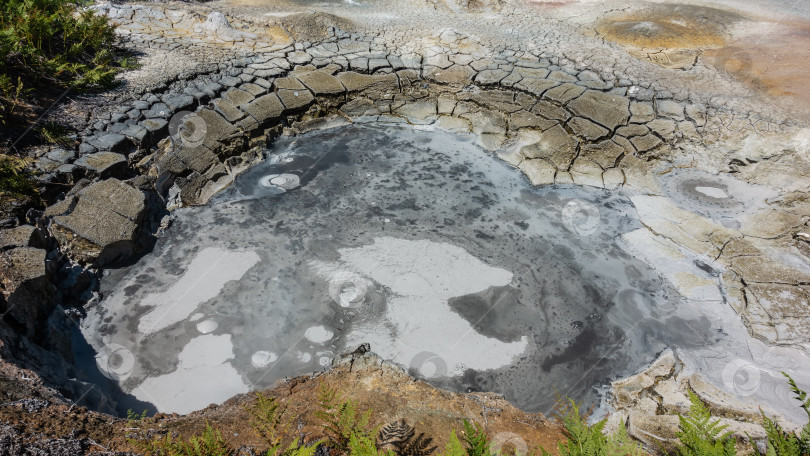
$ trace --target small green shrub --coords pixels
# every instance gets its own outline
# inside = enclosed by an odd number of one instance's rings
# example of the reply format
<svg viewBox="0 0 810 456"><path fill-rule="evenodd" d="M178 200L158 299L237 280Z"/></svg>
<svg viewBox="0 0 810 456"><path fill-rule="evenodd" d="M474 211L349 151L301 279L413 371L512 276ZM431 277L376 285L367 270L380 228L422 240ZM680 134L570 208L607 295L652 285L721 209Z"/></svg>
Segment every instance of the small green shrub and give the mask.
<svg viewBox="0 0 810 456"><path fill-rule="evenodd" d="M90 86L110 83L116 70L110 66L114 60L113 45L115 40L114 27L106 18L95 14L92 10L82 8L83 5L65 0L6 0L0 4L0 53L4 57L0 67L4 73L15 70L27 75L57 80L76 86Z"/></svg>
<svg viewBox="0 0 810 456"><path fill-rule="evenodd" d="M120 69L134 66L130 58L125 59L115 46L115 26L106 18L85 7L92 2L85 0L3 0L0 4L0 124L4 124L14 114L15 108L22 104L27 93L32 89L41 87L84 90L89 89L105 89L115 85L115 75Z"/></svg>
<svg viewBox="0 0 810 456"><path fill-rule="evenodd" d="M562 456L637 456L645 454L641 448L640 444L631 440L622 421L616 432L605 436L604 428L607 423L607 418L603 419L592 425L587 424L588 414L581 413L579 406L572 400L560 400L555 408L555 418L563 427L564 433L567 438L567 442L558 444L558 453ZM551 454L541 447L541 454L545 456Z"/></svg>
<svg viewBox="0 0 810 456"><path fill-rule="evenodd" d="M694 394L690 391L689 395L691 404L688 416L679 415L679 432L675 435L679 438L678 454L682 456L736 456L735 440L730 432L723 432L728 426L721 425L719 420L712 420L709 408Z"/></svg>

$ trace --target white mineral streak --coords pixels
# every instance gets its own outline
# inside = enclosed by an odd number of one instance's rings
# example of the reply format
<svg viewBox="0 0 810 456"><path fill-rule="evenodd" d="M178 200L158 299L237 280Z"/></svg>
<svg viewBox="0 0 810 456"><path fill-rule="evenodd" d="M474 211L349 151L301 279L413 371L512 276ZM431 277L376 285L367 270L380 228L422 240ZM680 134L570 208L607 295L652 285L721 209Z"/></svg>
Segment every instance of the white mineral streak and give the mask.
<svg viewBox="0 0 810 456"><path fill-rule="evenodd" d="M153 333L188 318L201 304L218 295L227 282L240 279L252 266L259 262L259 257L255 252L245 251L230 251L218 248L206 248L198 253L188 266L184 275L166 291L146 296L140 305L144 307L153 307L150 311L142 316L139 323L139 331L145 334Z"/></svg>
<svg viewBox="0 0 810 456"><path fill-rule="evenodd" d="M421 352L436 353L447 365L447 376L459 375L467 368L484 370L496 368L510 364L513 358L524 352L528 342L525 336L516 342L507 343L479 334L470 323L451 310L447 299L483 291L490 287L508 285L512 279L512 272L489 266L457 246L425 240L408 240L389 237L379 237L370 245L356 248L338 249L346 268L368 277L391 290L393 295L387 304L385 321L366 323L356 328L348 335L349 345L370 342L373 351L385 358L407 366ZM327 269L316 264L316 269Z"/></svg>
<svg viewBox="0 0 810 456"><path fill-rule="evenodd" d="M244 393L249 390L239 374L229 361L234 357L231 335L204 335L192 339L183 349L178 356L179 364L175 371L165 375L148 378L131 392L138 399L154 403L160 412L186 413L203 408L212 403L220 403L237 394Z"/></svg>

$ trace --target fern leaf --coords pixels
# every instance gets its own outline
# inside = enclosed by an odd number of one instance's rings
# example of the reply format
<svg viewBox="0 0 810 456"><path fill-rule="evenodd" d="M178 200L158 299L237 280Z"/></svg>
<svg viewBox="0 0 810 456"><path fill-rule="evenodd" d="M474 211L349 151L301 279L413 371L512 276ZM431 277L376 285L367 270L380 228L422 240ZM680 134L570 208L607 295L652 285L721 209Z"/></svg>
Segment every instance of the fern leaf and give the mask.
<svg viewBox="0 0 810 456"><path fill-rule="evenodd" d="M439 453L438 456L467 456L467 453L464 447L457 437L455 430L452 430L450 437L442 452Z"/></svg>
<svg viewBox="0 0 810 456"><path fill-rule="evenodd" d="M468 456L490 456L490 440L479 423L472 423L464 418L463 423L464 429L463 438Z"/></svg>

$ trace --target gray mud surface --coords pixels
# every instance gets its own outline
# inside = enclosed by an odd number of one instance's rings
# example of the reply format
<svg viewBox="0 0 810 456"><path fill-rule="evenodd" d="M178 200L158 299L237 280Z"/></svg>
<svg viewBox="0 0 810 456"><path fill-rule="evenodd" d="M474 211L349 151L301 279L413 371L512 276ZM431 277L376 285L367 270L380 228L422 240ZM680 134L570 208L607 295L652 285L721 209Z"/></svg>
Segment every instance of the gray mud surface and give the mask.
<svg viewBox="0 0 810 456"><path fill-rule="evenodd" d="M84 324L92 345L118 344L131 353L131 366L107 368L118 375L124 390L164 411L185 411L213 401L207 389L222 388L221 395L269 387L278 379L324 368L335 355L370 341L372 350L437 385L459 391L496 391L526 411L548 411L557 392L593 404L607 381L640 369L667 346L694 348L708 344L718 336L707 319L678 305L682 301L653 270L620 249L617 237L640 226L626 192L573 187L532 188L525 177L473 144L471 136L368 125L324 131L279 141L268 152L268 159L241 176L236 184L202 208L181 209L153 252L134 266L114 273L101 286L107 297ZM230 270L244 268L210 298L194 301L199 290L218 280L216 260L181 294L166 291L201 271L189 263L214 249L240 255ZM208 358L207 367L229 371L216 381L199 378L201 371L183 378L177 372L197 365L188 358ZM178 317L147 328L143 322L163 306L167 308L164 317L183 305L190 309ZM300 186L287 190L267 185L267 175L298 175ZM189 389L203 395L188 402Z"/></svg>

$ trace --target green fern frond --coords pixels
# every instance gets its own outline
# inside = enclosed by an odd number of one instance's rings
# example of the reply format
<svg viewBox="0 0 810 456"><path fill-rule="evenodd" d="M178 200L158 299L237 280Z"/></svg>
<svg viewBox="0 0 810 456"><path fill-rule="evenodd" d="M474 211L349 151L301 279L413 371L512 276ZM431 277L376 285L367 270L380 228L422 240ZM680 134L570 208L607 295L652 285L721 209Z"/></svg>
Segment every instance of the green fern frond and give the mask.
<svg viewBox="0 0 810 456"><path fill-rule="evenodd" d="M201 435L193 436L186 441L181 440L177 440L170 434L161 437L146 441L130 441L142 450L148 456L233 456L236 452L225 441L219 431L214 428L209 424L207 424Z"/></svg>
<svg viewBox="0 0 810 456"><path fill-rule="evenodd" d="M268 452L276 453L281 446L281 442L278 436L278 430L286 425L284 419L286 408L283 404L279 404L274 398L259 392L251 406L246 407L246 411L250 414L250 419L249 424L260 437L268 444L269 448Z"/></svg>
<svg viewBox="0 0 810 456"><path fill-rule="evenodd" d="M480 424L476 422L472 423L465 418L463 421L464 430L463 435L463 440L468 456L490 456L490 440L486 433Z"/></svg>
<svg viewBox="0 0 810 456"><path fill-rule="evenodd" d="M365 432L351 432L347 444L349 456L395 456L395 453L391 451L382 451L377 449L375 438L371 437L371 435Z"/></svg>
<svg viewBox="0 0 810 456"><path fill-rule="evenodd" d="M678 453L682 456L732 456L736 455L735 441L730 432L723 432L728 426L720 424L720 420L712 420L709 408L690 390L689 395L691 404L688 416L679 415L679 432L676 434L679 440Z"/></svg>
<svg viewBox="0 0 810 456"><path fill-rule="evenodd" d="M319 446L323 444L323 440L319 440L309 445L303 445L303 442L292 441L284 451L277 455L277 451L271 450L264 454L267 456L314 456Z"/></svg>
<svg viewBox="0 0 810 456"><path fill-rule="evenodd" d="M369 428L370 410L363 413L358 413L356 404L350 400L344 400L336 391L321 384L318 400L320 409L313 414L321 420L324 431L328 436L333 447L339 451L347 450L351 436L355 434L357 438L367 438L373 441L375 432Z"/></svg>
<svg viewBox="0 0 810 456"><path fill-rule="evenodd" d="M449 439L442 452L438 453L438 456L468 456L465 448L459 440L456 434L455 430L452 430Z"/></svg>

